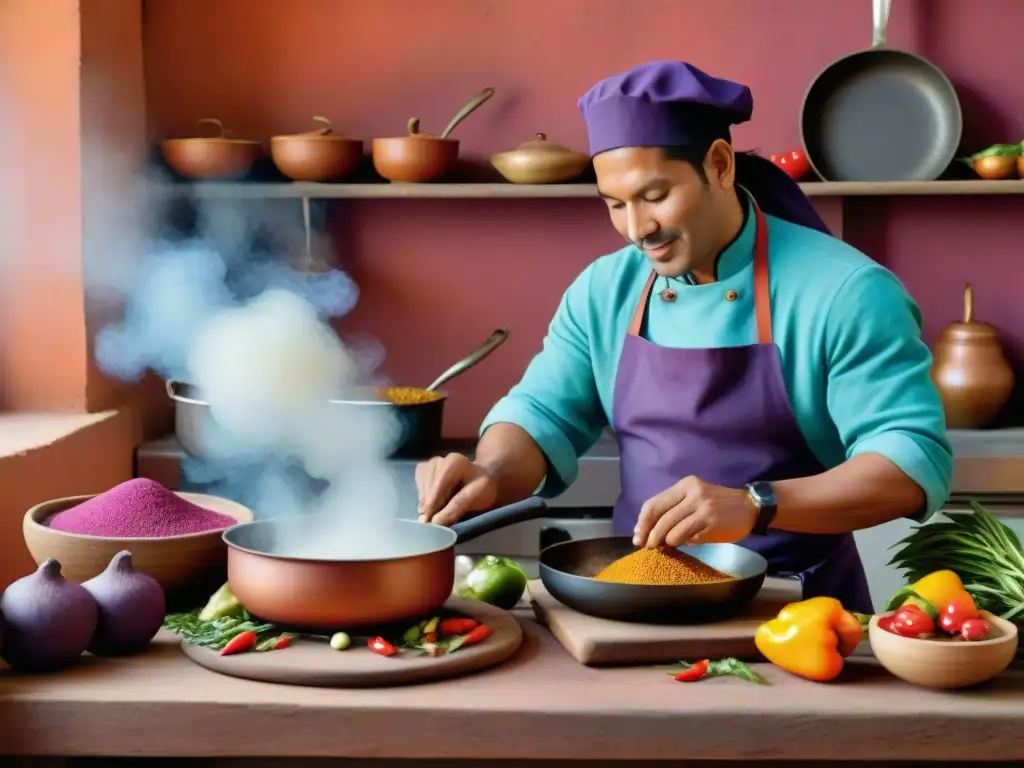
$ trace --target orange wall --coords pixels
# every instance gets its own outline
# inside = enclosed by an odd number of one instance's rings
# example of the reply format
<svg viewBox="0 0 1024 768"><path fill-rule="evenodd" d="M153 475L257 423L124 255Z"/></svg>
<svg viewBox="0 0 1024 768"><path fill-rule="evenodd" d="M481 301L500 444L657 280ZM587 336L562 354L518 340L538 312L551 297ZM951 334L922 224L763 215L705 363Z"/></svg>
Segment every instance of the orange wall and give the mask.
<svg viewBox="0 0 1024 768"><path fill-rule="evenodd" d="M134 446L146 436L167 431L167 398L154 399L154 384L128 387L111 383L92 365L89 347L95 328L116 308L86 300L82 282L86 267L108 257L105 234L121 210L130 214L131 193L121 181L144 165L146 148L140 0L83 0L81 9L77 0L14 0L0 3L0 369L0 411L46 411L59 413L0 417L0 589L32 566L21 539L21 518L29 506L54 497L99 492L132 476ZM88 419L81 412L109 411ZM97 154L96 143L113 150Z"/></svg>
<svg viewBox="0 0 1024 768"><path fill-rule="evenodd" d="M77 0L32 0L32 2L0 2L0 134L0 163L9 200L0 217L0 355L4 358L1 408L73 410L85 408L86 339L82 323L84 301L81 289L81 186L79 140L79 16Z"/></svg>
<svg viewBox="0 0 1024 768"><path fill-rule="evenodd" d="M865 0L558 0L372 0L146 0L144 27L150 137L191 135L196 118L218 116L240 135L260 137L308 129L312 114L329 115L341 131L365 138L401 133L408 117L420 116L427 131L438 130L472 93L490 84L499 94L457 130L466 156L478 160L545 131L551 139L578 148L586 143L575 101L596 79L654 58L686 58L711 72L750 84L757 102L754 121L736 130L737 145L772 152L798 146L797 114L807 83L830 60L871 42L870 4ZM404 382L423 385L502 324L513 326L512 339L481 367L451 386L447 432L471 435L487 409L517 378L540 343L547 322L568 282L594 257L620 246L599 201L343 201L334 205L336 241L341 260L363 289L359 307L340 327L371 332L387 346L387 369ZM860 200L848 206L845 236L897 272L925 310L927 339L956 317L964 281L973 279L985 319L1001 326L1024 382L1024 323L1019 312L1021 283L1020 228L1024 198ZM1024 98L1006 52L1018 50L1024 7L1020 0L902 0L893 4L890 43L926 54L947 72L961 89L968 147L1019 139Z"/></svg>

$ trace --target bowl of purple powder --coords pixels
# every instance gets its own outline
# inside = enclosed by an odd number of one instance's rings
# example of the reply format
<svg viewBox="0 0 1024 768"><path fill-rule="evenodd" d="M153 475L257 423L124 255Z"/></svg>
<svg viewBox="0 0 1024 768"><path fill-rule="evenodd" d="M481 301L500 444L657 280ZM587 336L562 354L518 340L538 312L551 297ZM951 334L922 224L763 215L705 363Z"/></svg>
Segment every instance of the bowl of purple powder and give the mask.
<svg viewBox="0 0 1024 768"><path fill-rule="evenodd" d="M28 511L22 521L25 544L38 565L50 557L58 560L67 579L81 583L102 572L113 556L124 549L130 551L135 569L154 577L167 590L184 588L205 582L226 568L226 546L222 539L222 532L237 523L251 521L254 515L249 508L224 498L200 494L172 492L161 484L146 478L137 478L120 484L101 494L57 499L39 504Z"/></svg>

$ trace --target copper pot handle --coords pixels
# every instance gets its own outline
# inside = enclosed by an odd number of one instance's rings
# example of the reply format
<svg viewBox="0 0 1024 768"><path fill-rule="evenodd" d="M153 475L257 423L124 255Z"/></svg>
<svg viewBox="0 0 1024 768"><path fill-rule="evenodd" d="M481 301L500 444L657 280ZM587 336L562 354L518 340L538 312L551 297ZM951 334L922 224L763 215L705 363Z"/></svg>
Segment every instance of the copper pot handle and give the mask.
<svg viewBox="0 0 1024 768"><path fill-rule="evenodd" d="M972 283L969 282L965 284L964 295L963 323L967 324L974 322L974 293Z"/></svg>
<svg viewBox="0 0 1024 768"><path fill-rule="evenodd" d="M231 132L225 128L222 122L216 118L202 118L196 121L196 130L198 138L210 138L219 139L229 137ZM203 127L208 125L216 127L218 131L218 135L208 137L203 135Z"/></svg>
<svg viewBox="0 0 1024 768"><path fill-rule="evenodd" d="M465 119L473 112L481 106L493 96L495 92L494 88L488 87L475 94L456 114L449 123L441 134L440 138L447 138L452 131Z"/></svg>

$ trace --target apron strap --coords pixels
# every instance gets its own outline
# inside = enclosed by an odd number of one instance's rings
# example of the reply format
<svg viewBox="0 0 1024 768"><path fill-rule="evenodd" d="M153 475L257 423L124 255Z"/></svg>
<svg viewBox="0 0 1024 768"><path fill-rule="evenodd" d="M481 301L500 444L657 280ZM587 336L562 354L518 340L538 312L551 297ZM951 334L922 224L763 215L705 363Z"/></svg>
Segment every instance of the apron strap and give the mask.
<svg viewBox="0 0 1024 768"><path fill-rule="evenodd" d="M770 298L770 287L768 263L768 240L767 227L763 214L757 204L753 201L756 229L754 251L754 288L755 314L759 344L773 344ZM627 331L629 335L640 336L646 311L653 288L658 277L657 273L652 270L642 291L631 322Z"/></svg>

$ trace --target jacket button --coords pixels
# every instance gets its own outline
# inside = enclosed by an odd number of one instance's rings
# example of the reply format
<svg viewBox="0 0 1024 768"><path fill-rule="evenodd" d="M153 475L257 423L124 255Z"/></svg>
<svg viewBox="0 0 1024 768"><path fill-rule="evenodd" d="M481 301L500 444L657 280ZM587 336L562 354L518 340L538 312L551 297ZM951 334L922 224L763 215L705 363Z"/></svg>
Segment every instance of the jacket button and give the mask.
<svg viewBox="0 0 1024 768"><path fill-rule="evenodd" d="M738 293L734 290L730 289L726 291L725 296L726 300L731 302L736 300L738 297Z"/></svg>

